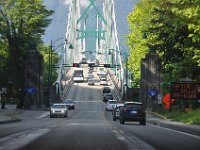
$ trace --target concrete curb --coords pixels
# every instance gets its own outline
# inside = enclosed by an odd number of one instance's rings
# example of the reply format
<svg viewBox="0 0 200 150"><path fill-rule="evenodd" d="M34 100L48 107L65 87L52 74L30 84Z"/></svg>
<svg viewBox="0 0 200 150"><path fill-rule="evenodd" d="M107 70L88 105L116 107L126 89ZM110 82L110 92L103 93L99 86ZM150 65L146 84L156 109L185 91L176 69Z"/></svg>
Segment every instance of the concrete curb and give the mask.
<svg viewBox="0 0 200 150"><path fill-rule="evenodd" d="M200 136L200 128L191 127L190 125L174 122L156 121L158 120L147 120L148 123L154 125L162 127L167 128L178 131L191 134L193 135Z"/></svg>
<svg viewBox="0 0 200 150"><path fill-rule="evenodd" d="M171 129L174 130L186 133L198 136L200 136L200 126L196 125L191 125L179 122L176 122L166 118L166 117L159 114L155 112L147 112L147 114L154 115L158 117L158 119L153 119L147 120L147 123L158 126Z"/></svg>
<svg viewBox="0 0 200 150"><path fill-rule="evenodd" d="M168 118L164 116L155 112L147 111L145 112L148 114L150 114L156 116L161 119L165 119L166 120Z"/></svg>
<svg viewBox="0 0 200 150"><path fill-rule="evenodd" d="M19 122L22 120L18 118L16 118L14 119L7 120L1 121L0 120L0 124L14 123Z"/></svg>

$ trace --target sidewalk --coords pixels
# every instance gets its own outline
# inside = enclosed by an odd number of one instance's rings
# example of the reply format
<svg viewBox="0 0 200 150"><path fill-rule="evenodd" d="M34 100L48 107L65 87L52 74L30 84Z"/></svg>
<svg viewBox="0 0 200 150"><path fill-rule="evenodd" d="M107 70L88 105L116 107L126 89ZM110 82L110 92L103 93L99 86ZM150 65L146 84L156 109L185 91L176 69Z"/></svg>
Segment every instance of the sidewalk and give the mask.
<svg viewBox="0 0 200 150"><path fill-rule="evenodd" d="M0 124L12 123L21 121L20 114L22 114L26 112L35 111L47 111L50 109L46 107L44 107L38 108L34 107L29 110L19 109L16 108L16 105L6 105L6 108L4 109L0 109Z"/></svg>
<svg viewBox="0 0 200 150"><path fill-rule="evenodd" d="M22 111L22 110L16 108L16 105L6 105L6 108L4 109L0 109L0 124L11 123L18 122L22 120L18 118L17 119L16 115L23 112Z"/></svg>

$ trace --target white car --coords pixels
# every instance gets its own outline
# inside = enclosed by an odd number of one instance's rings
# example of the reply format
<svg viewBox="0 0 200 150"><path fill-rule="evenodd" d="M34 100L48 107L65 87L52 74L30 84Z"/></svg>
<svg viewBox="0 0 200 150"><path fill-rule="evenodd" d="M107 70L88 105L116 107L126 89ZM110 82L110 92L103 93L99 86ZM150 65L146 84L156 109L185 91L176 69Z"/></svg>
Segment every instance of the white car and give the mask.
<svg viewBox="0 0 200 150"><path fill-rule="evenodd" d="M100 85L108 85L108 83L107 79L101 79L100 81Z"/></svg>
<svg viewBox="0 0 200 150"><path fill-rule="evenodd" d="M68 116L68 106L67 108L66 104L62 103L54 103L50 108L50 118L60 116L64 116L66 119Z"/></svg>
<svg viewBox="0 0 200 150"><path fill-rule="evenodd" d="M108 100L106 104L106 110L108 111L112 111L115 107L116 103L117 105L117 100Z"/></svg>

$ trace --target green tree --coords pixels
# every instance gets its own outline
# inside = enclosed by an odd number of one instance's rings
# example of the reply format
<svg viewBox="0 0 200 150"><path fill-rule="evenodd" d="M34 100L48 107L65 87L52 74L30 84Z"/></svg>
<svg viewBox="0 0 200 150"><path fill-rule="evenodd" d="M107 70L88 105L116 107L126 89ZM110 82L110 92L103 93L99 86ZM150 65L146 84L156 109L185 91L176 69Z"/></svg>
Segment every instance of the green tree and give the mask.
<svg viewBox="0 0 200 150"><path fill-rule="evenodd" d="M200 63L200 24L199 20L200 16L200 0L196 0L192 1L188 0L140 0L135 6L134 10L128 16L128 20L130 27L130 32L127 36L127 42L130 48L129 68L133 73L135 77L136 83L140 78L140 66L142 58L144 58L148 48L152 46L156 48L157 53L159 54L162 61L162 68L164 72L164 78L167 79L166 82L169 82L169 75L170 68L174 68L172 74L174 80L178 80L179 77L190 77L197 80L199 79L199 75L198 75ZM193 69L191 66L192 63ZM187 70L187 73L184 72Z"/></svg>
<svg viewBox="0 0 200 150"><path fill-rule="evenodd" d="M8 47L4 44L6 43L0 40L0 63L1 61L0 66L0 82L8 81L8 74L9 76L8 70L8 66L7 68L8 64L8 53L6 47Z"/></svg>
<svg viewBox="0 0 200 150"><path fill-rule="evenodd" d="M150 40L149 39L151 36L148 31L149 31L149 28L150 20L152 17L152 8L154 4L151 0L142 0L144 1L139 1L135 6L133 11L129 14L127 18L129 25L130 30L128 35L127 36L127 43L129 46L130 50L129 50L128 69L131 70L134 75L134 86L138 86L140 82L140 71L141 61L145 56L148 51L148 45ZM144 37L146 35L148 35L148 39Z"/></svg>
<svg viewBox="0 0 200 150"><path fill-rule="evenodd" d="M40 51L43 56L44 63L43 66L43 76L45 84L48 85L49 68L49 50L51 49L50 46L45 46L47 45L40 44L38 47L39 50L40 48ZM50 84L52 85L54 81L55 82L57 78L57 74L56 70L57 72L56 68L53 67L54 65L58 63L59 58L57 53L56 53L54 49L52 52L52 80Z"/></svg>
<svg viewBox="0 0 200 150"><path fill-rule="evenodd" d="M199 72L198 61L198 55L196 55L199 49L199 34L195 32L199 30L199 4L197 1L181 0L169 1L171 0L161 0L156 6L153 13L156 14L156 18L150 22L153 27L155 36L153 36L157 38L152 39L152 42L159 43L157 46L157 51L160 55L162 62L163 66L163 70L167 73L164 75L169 75L168 71L170 71L171 66L173 70L172 75L172 79L176 82L179 78L177 77L190 77L194 79L198 79L200 77L194 72ZM189 71L185 74L185 70ZM192 69L191 64L194 64ZM194 27L195 28L191 28L191 26ZM179 70L179 72L176 71Z"/></svg>
<svg viewBox="0 0 200 150"><path fill-rule="evenodd" d="M1 41L3 41L5 46L3 50L7 50L8 58L8 64L7 68L9 68L10 76L9 75L10 80L14 83L14 87L16 90L23 89L24 77L21 75L24 74L24 57L27 51L31 45L41 43L41 35L43 35L46 27L50 24L51 20L49 17L54 11L47 10L43 4L43 0L1 0L0 5L0 37Z"/></svg>

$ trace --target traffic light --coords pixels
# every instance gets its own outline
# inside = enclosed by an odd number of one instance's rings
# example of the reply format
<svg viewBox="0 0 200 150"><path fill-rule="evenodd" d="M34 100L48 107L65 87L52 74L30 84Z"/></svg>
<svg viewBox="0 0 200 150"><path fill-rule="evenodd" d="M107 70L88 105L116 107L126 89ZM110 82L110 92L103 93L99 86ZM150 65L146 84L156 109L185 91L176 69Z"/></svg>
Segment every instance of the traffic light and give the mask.
<svg viewBox="0 0 200 150"><path fill-rule="evenodd" d="M95 67L95 63L90 63L89 62L88 67Z"/></svg>
<svg viewBox="0 0 200 150"><path fill-rule="evenodd" d="M111 68L111 65L109 64L104 64L104 67L107 68Z"/></svg>
<svg viewBox="0 0 200 150"><path fill-rule="evenodd" d="M78 63L73 63L73 67L80 67L80 64Z"/></svg>

